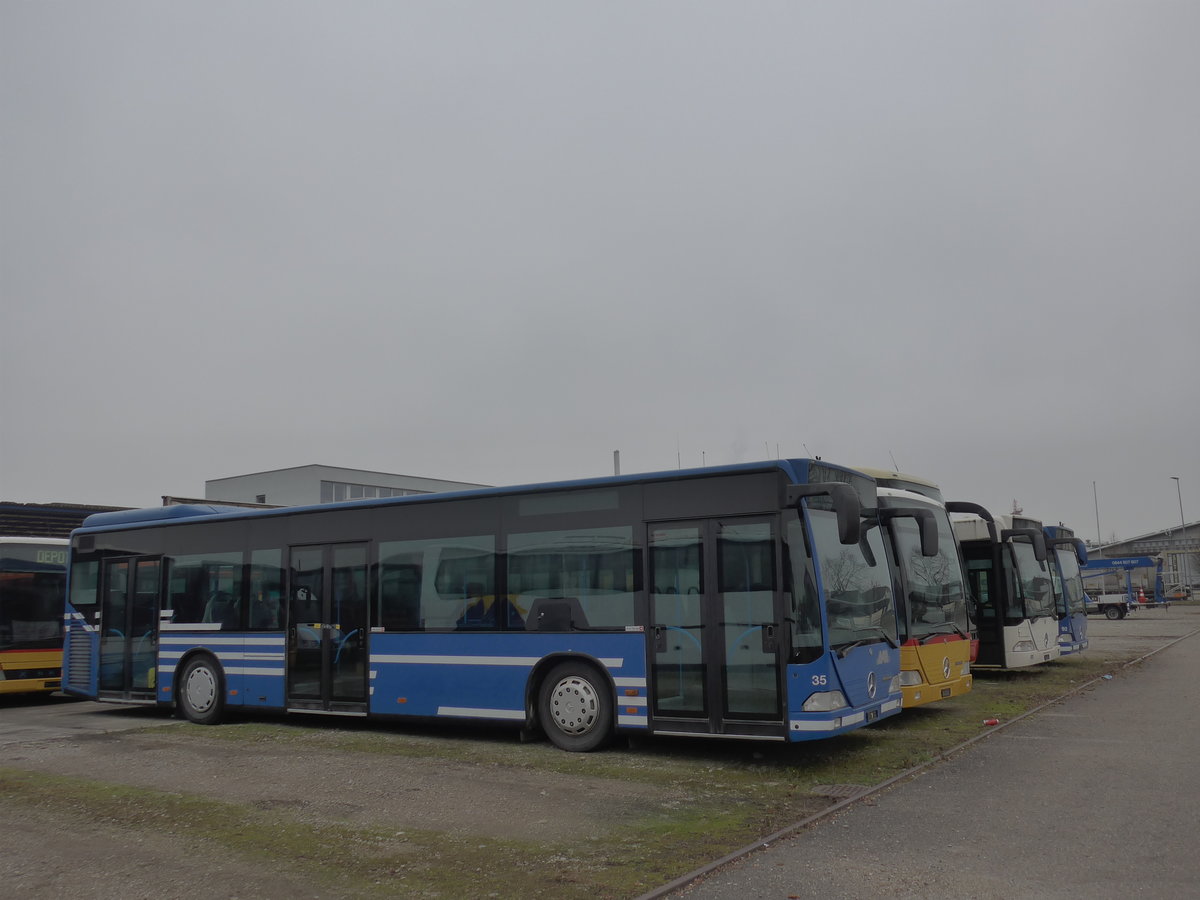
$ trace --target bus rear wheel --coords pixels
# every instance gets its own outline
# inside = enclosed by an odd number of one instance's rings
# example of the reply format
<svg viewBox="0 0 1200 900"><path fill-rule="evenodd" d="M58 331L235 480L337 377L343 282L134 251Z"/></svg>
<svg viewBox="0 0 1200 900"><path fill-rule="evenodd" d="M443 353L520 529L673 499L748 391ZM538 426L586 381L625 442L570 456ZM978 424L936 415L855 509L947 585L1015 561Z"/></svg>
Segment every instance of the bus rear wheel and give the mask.
<svg viewBox="0 0 1200 900"><path fill-rule="evenodd" d="M224 691L219 664L211 656L199 655L188 661L176 683L176 697L179 708L185 717L192 723L206 725L216 724L222 719L224 703Z"/></svg>
<svg viewBox="0 0 1200 900"><path fill-rule="evenodd" d="M586 752L599 749L611 739L613 727L613 699L606 681L593 666L580 662L573 661L562 663L554 667L543 682L539 694L539 722L552 743L561 749L574 752Z"/></svg>

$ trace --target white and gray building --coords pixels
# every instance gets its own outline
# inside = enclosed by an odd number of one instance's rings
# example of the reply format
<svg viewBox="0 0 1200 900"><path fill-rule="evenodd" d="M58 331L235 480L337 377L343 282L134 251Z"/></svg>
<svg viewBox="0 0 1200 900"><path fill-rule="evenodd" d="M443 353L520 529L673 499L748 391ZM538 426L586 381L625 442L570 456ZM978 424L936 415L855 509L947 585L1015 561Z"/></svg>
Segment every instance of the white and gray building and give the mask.
<svg viewBox="0 0 1200 900"><path fill-rule="evenodd" d="M205 484L205 502L230 502L276 506L295 506L384 497L391 497L488 487L480 484L311 464L302 466L208 480Z"/></svg>

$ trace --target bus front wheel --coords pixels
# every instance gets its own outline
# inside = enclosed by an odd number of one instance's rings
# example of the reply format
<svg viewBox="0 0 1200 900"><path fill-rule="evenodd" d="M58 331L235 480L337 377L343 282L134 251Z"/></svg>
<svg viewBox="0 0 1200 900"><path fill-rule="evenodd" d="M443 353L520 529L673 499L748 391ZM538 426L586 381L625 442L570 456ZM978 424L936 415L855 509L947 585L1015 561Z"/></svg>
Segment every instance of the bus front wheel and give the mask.
<svg viewBox="0 0 1200 900"><path fill-rule="evenodd" d="M586 752L598 749L608 742L612 735L613 701L607 682L594 667L585 663L570 661L555 666L543 682L539 694L539 722L552 743L565 751Z"/></svg>
<svg viewBox="0 0 1200 900"><path fill-rule="evenodd" d="M219 664L210 656L200 655L191 659L184 668L176 685L177 703L184 716L192 723L206 725L217 724L222 718L224 702L224 691Z"/></svg>

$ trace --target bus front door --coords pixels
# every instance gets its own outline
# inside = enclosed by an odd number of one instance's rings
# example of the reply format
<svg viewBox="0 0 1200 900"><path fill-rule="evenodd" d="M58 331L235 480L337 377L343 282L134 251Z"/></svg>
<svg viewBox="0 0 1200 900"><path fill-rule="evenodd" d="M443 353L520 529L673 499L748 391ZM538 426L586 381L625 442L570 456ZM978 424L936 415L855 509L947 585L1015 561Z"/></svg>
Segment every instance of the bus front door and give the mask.
<svg viewBox="0 0 1200 900"><path fill-rule="evenodd" d="M161 561L157 559L125 559L107 559L103 565L101 605L98 696L102 698L154 702L156 693L159 600Z"/></svg>
<svg viewBox="0 0 1200 900"><path fill-rule="evenodd" d="M287 704L290 709L311 711L366 712L368 692L367 625L367 544L338 544L332 545L293 547L290 551L287 656Z"/></svg>
<svg viewBox="0 0 1200 900"><path fill-rule="evenodd" d="M777 543L771 519L737 519L660 523L649 526L651 614L653 715L655 732L730 734L768 736L780 734L782 719L780 673L784 670L780 644Z"/></svg>

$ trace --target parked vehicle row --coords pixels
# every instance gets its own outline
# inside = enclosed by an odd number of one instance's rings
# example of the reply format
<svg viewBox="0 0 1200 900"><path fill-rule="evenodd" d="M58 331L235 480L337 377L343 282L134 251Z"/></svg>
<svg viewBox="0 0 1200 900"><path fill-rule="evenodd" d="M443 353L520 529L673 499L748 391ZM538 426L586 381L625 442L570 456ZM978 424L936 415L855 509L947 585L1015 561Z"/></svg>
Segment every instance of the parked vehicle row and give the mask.
<svg viewBox="0 0 1200 900"><path fill-rule="evenodd" d="M895 472L856 469L813 459L789 460L274 509L189 505L93 514L70 538L69 583L58 601L66 627L62 688L74 697L175 708L193 722L216 724L232 708L354 716L477 719L543 732L564 750L591 750L620 733L799 741L836 735L972 689L974 667L1014 668L1043 662L1087 647L1079 564L1087 556L1068 530L1013 516L994 516L978 504L945 501L935 482Z"/></svg>

